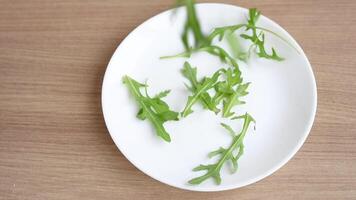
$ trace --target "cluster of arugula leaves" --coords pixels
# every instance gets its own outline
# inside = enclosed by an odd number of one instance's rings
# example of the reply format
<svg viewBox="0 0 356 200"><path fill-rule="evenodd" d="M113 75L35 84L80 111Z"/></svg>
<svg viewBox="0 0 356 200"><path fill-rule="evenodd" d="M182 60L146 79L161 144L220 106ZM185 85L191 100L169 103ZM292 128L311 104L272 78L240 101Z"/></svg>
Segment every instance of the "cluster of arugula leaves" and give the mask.
<svg viewBox="0 0 356 200"><path fill-rule="evenodd" d="M255 121L251 115L247 113L243 115L237 116L233 110L236 105L240 105L246 103L240 99L248 94L247 90L250 84L243 81L237 60L244 61L250 57L250 53L253 49L258 57L282 62L283 58L277 54L276 50L272 47L269 54L265 47L265 32L271 33L284 41L290 45L286 40L274 32L256 25L261 13L255 8L249 9L249 14L247 23L240 24L215 28L208 36L203 34L196 12L194 0L177 0L177 6L185 6L187 15L181 38L185 51L176 55L160 57L162 59L182 57L188 58L194 53L203 51L215 56L219 57L222 62L228 64L229 68L220 68L208 78L208 76L198 79L196 67L193 67L186 61L181 71L183 76L189 81L189 84L185 84L191 94L187 99L186 105L180 115L182 117L186 117L193 112L193 106L197 103L201 103L205 109L209 110L217 114L221 112L222 117L232 120L243 119L243 125L242 129L239 133L234 131L228 124L220 123L232 136L232 142L228 148L221 147L218 149L209 153L209 157L221 156L215 164L200 165L193 169L193 171L206 171L206 173L198 177L192 179L188 182L195 185L201 183L209 178L213 178L217 184L221 184L221 178L220 173L222 166L228 162L232 163L232 173L236 172L238 167L238 161L244 152L244 144L243 142L250 124ZM162 92L151 98L147 92L147 85L138 82L128 76L124 76L123 81L140 106L136 117L142 120L147 119L152 123L156 131L157 135L167 142L171 141L170 135L168 134L163 125L166 121L179 120L179 113L171 110L168 105L161 99L167 96L170 91L168 90ZM241 28L245 28L244 33L240 34L240 38L250 41L251 44L247 52L242 51L236 35L233 34ZM234 56L230 56L228 52L213 43L216 37L220 42L225 36ZM193 35L194 43L190 44L189 35ZM145 95L140 91L143 87L145 90Z"/></svg>
<svg viewBox="0 0 356 200"><path fill-rule="evenodd" d="M183 76L190 81L190 86L186 84L186 86L192 94L192 95L188 97L188 100L184 109L182 113L182 117L185 117L193 112L192 107L195 103L200 102L202 103L203 107L214 112L216 114L220 112L219 106L221 102L223 102L222 111L222 116L226 118L233 116L235 114L230 110L236 105L244 104L245 102L240 99L242 97L248 95L247 89L250 83L242 83L241 71L237 68L220 69L213 74L212 77L204 77L200 82L197 78L197 68L193 67L187 62L185 62L182 71ZM211 96L208 91L210 90L214 90L215 95ZM223 80L218 78L224 75Z"/></svg>
<svg viewBox="0 0 356 200"><path fill-rule="evenodd" d="M238 66L235 60L223 49L213 44L214 39L218 37L219 42L227 35L228 42L232 48L237 47L236 43L237 39L232 37L234 32L242 28L245 28L245 32L251 31L251 35L244 33L240 34L241 38L248 40L252 43L249 48L248 52L240 52L241 56L236 56L236 58L243 60L247 59L250 55L251 50L254 50L259 57L278 61L282 61L284 59L277 54L276 50L272 47L269 54L265 48L265 35L264 31L272 34L285 42L297 51L288 41L273 31L261 27L255 26L260 16L260 12L255 8L249 9L249 17L247 23L240 24L215 28L212 33L206 36L202 34L199 21L194 8L194 0L178 0L178 5L186 5L187 11L187 18L183 33L182 34L182 40L185 48L184 52L174 55L161 57L161 59L184 57L189 58L193 53L205 51L215 56L217 56L224 62L234 66ZM194 34L194 44L189 44L188 40L189 30Z"/></svg>

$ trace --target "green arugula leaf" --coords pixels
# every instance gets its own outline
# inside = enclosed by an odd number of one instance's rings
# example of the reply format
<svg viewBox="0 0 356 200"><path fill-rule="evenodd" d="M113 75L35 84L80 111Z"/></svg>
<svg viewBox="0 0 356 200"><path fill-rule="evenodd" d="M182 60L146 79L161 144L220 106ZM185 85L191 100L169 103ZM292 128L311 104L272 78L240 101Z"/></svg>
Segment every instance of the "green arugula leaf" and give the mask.
<svg viewBox="0 0 356 200"><path fill-rule="evenodd" d="M214 38L218 36L218 40L221 42L225 35L225 33L229 33L230 34L236 31L241 28L246 27L246 24L237 24L239 25L234 25L221 27L215 28L212 33L208 36L208 40L211 44L212 43Z"/></svg>
<svg viewBox="0 0 356 200"><path fill-rule="evenodd" d="M247 84L240 84L233 93L226 98L223 103L223 117L230 117L235 113L230 110L236 105L240 105L245 103L245 102L240 100L239 98L247 95L249 93L246 91L250 83L245 83Z"/></svg>
<svg viewBox="0 0 356 200"><path fill-rule="evenodd" d="M239 59L237 60L247 61L248 55L248 53L243 51L243 49L242 45L241 45L238 37L237 36L237 35L230 31L227 31L226 38L227 44L228 44L234 58Z"/></svg>
<svg viewBox="0 0 356 200"><path fill-rule="evenodd" d="M218 186L221 182L221 177L220 172L222 167L226 162L231 161L232 165L232 169L231 172L234 173L237 171L238 165L238 159L243 155L244 149L243 141L251 122L256 122L247 112L244 116L244 122L243 127L240 133L236 134L230 126L225 124L220 124L231 134L233 138L232 142L229 147L225 149L221 147L217 150L213 151L209 153L209 157L216 156L220 156L219 160L214 164L204 165L200 165L193 169L193 171L203 171L201 170L208 171L204 175L194 178L189 181L190 184L196 185L201 183L209 178L213 178ZM237 155L234 155L234 151L238 151Z"/></svg>
<svg viewBox="0 0 356 200"><path fill-rule="evenodd" d="M219 77L221 73L221 70L216 71L211 78L207 77L205 77L202 81L198 82L197 82L195 87L189 87L192 88L196 88L191 90L193 94L194 95L189 96L185 107L182 113L180 114L184 117L185 117L191 113L193 112L192 107L194 104L203 98L205 100L201 100L204 102L207 98L211 98L210 97L207 92L210 89L214 87L217 82ZM196 77L196 70L192 69L193 73ZM210 103L212 102L211 99L208 99L209 104ZM209 106L209 105L210 104L206 105Z"/></svg>
<svg viewBox="0 0 356 200"><path fill-rule="evenodd" d="M228 54L224 49L218 46L212 45L206 45L206 46L199 48L190 49L181 53L175 55L167 56L163 56L159 58L162 59L166 59L183 57L186 58L190 58L193 53L200 52L206 52L212 55L219 57L222 62L226 63L235 67L238 68L239 66L235 59Z"/></svg>
<svg viewBox="0 0 356 200"><path fill-rule="evenodd" d="M197 69L196 67L192 67L188 62L185 62L181 71L184 77L188 79L190 81L191 87L187 86L189 90L194 92L196 89L199 83L199 81L197 79Z"/></svg>
<svg viewBox="0 0 356 200"><path fill-rule="evenodd" d="M218 56L222 62L226 63L237 68L239 68L239 66L234 58L229 55L224 49L218 46L212 45L208 45L210 46L203 47L199 49L196 50L199 51L205 51L211 54L212 55Z"/></svg>
<svg viewBox="0 0 356 200"><path fill-rule="evenodd" d="M170 135L168 133L165 129L163 125L166 121L178 120L178 113L171 110L170 109L167 103L160 99L166 97L170 91L168 90L162 92L153 97L150 97L147 92L147 85L140 83L126 75L123 78L123 82L128 88L131 94L136 100L139 106L139 110L136 116L142 120L148 119L153 125L156 131L156 134L167 142L171 141ZM141 88L145 88L145 95L142 95Z"/></svg>
<svg viewBox="0 0 356 200"><path fill-rule="evenodd" d="M234 58L229 55L225 50L220 47L211 44L208 38L202 33L200 25L198 18L196 14L195 5L195 0L177 0L177 6L186 6L187 17L186 21L182 35L182 41L185 48L184 52L175 55L167 56L163 56L159 58L162 59L177 58L182 57L189 58L193 53L203 51L207 52L211 54L220 58L222 62L238 67L238 65ZM189 44L188 36L191 31L194 37L194 45Z"/></svg>
<svg viewBox="0 0 356 200"><path fill-rule="evenodd" d="M193 68L188 62L185 62L182 71L183 76L189 80L191 86L188 86L186 85L189 90L194 93L196 93L199 86L199 84L201 84L202 83L197 80L197 68ZM204 92L200 94L200 98L202 103L204 107L214 112L214 113L218 113L220 111L217 107L217 106L213 100L210 96L208 92Z"/></svg>
<svg viewBox="0 0 356 200"><path fill-rule="evenodd" d="M241 24L216 28L214 30L208 37L208 41L212 42L214 38L218 36L218 37L220 41L224 37L225 33L230 33L230 34L240 29L241 28L245 27L247 31L251 30L252 34L253 35L241 34L240 36L245 39L249 40L253 43L250 48L254 47L258 48L257 56L265 58L279 61L283 60L283 58L279 56L276 52L274 48L271 49L272 53L270 54L269 55L265 49L265 35L262 31L266 31L278 37L288 44L294 48L294 46L292 45L286 40L282 37L272 31L265 29L266 28L257 27L256 24L260 16L260 10L259 12L256 8L252 8L250 9L249 10L249 18L247 22L247 24ZM242 59L246 58L246 53L245 56L243 53ZM261 32L257 34L257 30L261 30ZM247 54L248 55L249 51Z"/></svg>
<svg viewBox="0 0 356 200"><path fill-rule="evenodd" d="M216 92L225 93L233 93L233 87L238 84L242 82L241 71L237 68L228 68L227 70L223 69L223 71L225 76L225 80L218 83L216 88Z"/></svg>
<svg viewBox="0 0 356 200"><path fill-rule="evenodd" d="M272 46L272 54L268 54L265 49L265 34L261 33L260 36L254 35L250 36L245 34L241 34L240 36L245 39L250 40L254 43L251 47L253 47L254 44L259 50L257 53L258 56L263 58L270 59L278 61L280 61L284 60L283 58L278 55L277 54L274 48Z"/></svg>
<svg viewBox="0 0 356 200"><path fill-rule="evenodd" d="M213 100L218 106L222 100L227 99L223 102L225 102L232 98L232 97L236 92L234 88L238 85L242 83L242 80L241 73L238 68L228 68L227 70L223 70L225 76L225 80L223 81L218 82L215 86L215 97L214 95ZM224 107L223 105L223 111L225 110L225 112L229 112L229 110L231 110L232 106L233 106L238 104L233 104L230 109L227 110L226 104ZM223 113L223 117L224 116L224 111Z"/></svg>
<svg viewBox="0 0 356 200"><path fill-rule="evenodd" d="M223 99L223 117L231 117L234 113L230 110L236 105L242 104L245 102L240 101L240 97L242 97L248 94L246 90L249 84L242 84L241 71L237 68L220 69L214 74L221 73L225 74L225 78L222 82L217 80L214 84L204 88L204 91L196 91L199 89L206 79L203 79L203 81L198 81L197 76L197 68L192 68L188 62L185 62L184 66L182 70L183 75L190 81L190 86L186 84L186 87L195 95L188 97L188 102L182 114L183 118L192 112L191 107L197 100L201 101L204 107L214 112L216 114L221 110L217 107ZM209 95L208 90L214 86L215 94L213 98ZM198 96L198 92L201 92Z"/></svg>
<svg viewBox="0 0 356 200"><path fill-rule="evenodd" d="M198 19L195 8L195 1L193 0L177 0L177 5L182 6L182 5L186 7L187 18L184 27L182 35L182 41L186 50L189 50L192 46L197 47L204 46L208 41L205 35L202 33L199 20ZM195 45L190 45L189 43L189 39L188 37L190 32L193 33Z"/></svg>
<svg viewBox="0 0 356 200"><path fill-rule="evenodd" d="M154 98L158 98L159 99L167 96L170 92L170 90L166 90L164 91L163 91L154 96Z"/></svg>

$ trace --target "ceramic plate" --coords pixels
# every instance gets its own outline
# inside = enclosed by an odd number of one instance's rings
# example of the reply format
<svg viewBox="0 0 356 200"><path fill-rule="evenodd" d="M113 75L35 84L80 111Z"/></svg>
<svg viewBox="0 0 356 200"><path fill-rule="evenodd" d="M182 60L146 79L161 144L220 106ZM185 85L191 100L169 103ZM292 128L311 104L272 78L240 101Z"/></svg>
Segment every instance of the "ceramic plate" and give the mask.
<svg viewBox="0 0 356 200"><path fill-rule="evenodd" d="M245 152L238 162L239 166L237 173L231 174L229 164L224 165L221 172L222 182L219 186L212 180L208 180L199 185L193 186L186 182L192 178L202 174L204 172L193 172L192 168L200 164L207 164L215 161L207 157L208 152L230 144L231 138L219 124L223 122L229 123L237 131L242 125L237 122L229 122L211 112L205 110L199 105L194 106L194 113L179 121L165 123L165 127L171 136L172 142L168 143L157 137L154 130L149 122L136 119L137 105L122 82L122 76L128 75L141 82L148 82L150 95L166 89L173 90L165 100L173 110L180 111L184 108L189 92L184 85L185 80L180 72L185 61L189 61L193 66L197 67L199 76L211 74L219 68L227 66L217 58L206 53L198 53L187 59L175 59L159 60L160 56L175 54L184 51L180 37L185 18L185 10L180 8L174 16L171 10L159 14L146 21L129 34L116 50L111 59L105 74L102 90L102 107L106 124L112 138L119 149L131 163L146 174L159 181L178 188L199 191L218 191L242 187L260 180L276 171L281 167L300 149L311 129L316 110L316 84L312 69L304 52L292 37L276 23L264 16L259 19L258 26L267 28L279 34L289 41L297 50L292 48L275 36L266 33L266 45L269 50L272 45L285 60L281 62L272 61L252 56L246 63L239 62L240 67L245 81L250 82L249 93L244 99L247 104L233 108L238 113L244 114L247 110L256 120L256 130L250 129L245 138ZM223 4L197 4L197 10L203 32L208 33L215 27L245 23L248 15L248 10L236 6ZM241 43L244 48L248 44ZM220 45L225 46L224 41Z"/></svg>

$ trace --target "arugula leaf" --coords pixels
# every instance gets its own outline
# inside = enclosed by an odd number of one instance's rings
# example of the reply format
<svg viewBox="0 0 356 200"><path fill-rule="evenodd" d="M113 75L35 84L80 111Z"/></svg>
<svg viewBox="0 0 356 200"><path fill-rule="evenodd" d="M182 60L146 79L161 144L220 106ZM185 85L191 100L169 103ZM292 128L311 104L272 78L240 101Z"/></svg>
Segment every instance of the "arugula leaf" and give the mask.
<svg viewBox="0 0 356 200"><path fill-rule="evenodd" d="M193 112L192 107L194 104L203 98L203 99L207 99L209 95L208 95L207 91L215 86L221 73L221 70L216 71L211 78L207 77L204 78L201 82L197 82L194 90L191 90L193 94L194 95L189 96L185 107L181 114L184 118L185 117L191 113ZM196 74L196 70L193 69L193 73L195 72ZM211 101L209 98L209 102Z"/></svg>
<svg viewBox="0 0 356 200"><path fill-rule="evenodd" d="M189 90L194 93L197 92L197 89L201 83L197 80L197 68L193 68L188 62L185 62L182 71L183 76L189 80L191 86L188 86L186 85ZM210 96L208 92L202 92L200 96L201 101L204 107L214 112L214 113L218 113L220 111L217 107L217 106L213 100Z"/></svg>
<svg viewBox="0 0 356 200"><path fill-rule="evenodd" d="M225 50L220 47L211 44L210 40L203 34L200 27L200 23L196 14L195 5L195 0L177 0L177 5L181 6L182 5L186 6L187 16L186 22L184 28L182 35L182 41L185 48L184 52L175 55L169 56L163 56L159 59L164 59L184 57L189 58L193 53L203 51L207 52L220 58L222 62L238 67L238 65L234 58L229 55ZM188 38L189 32L192 32L194 37L194 45L190 45Z"/></svg>
<svg viewBox="0 0 356 200"><path fill-rule="evenodd" d="M238 37L230 31L228 31L226 35L226 39L227 43L228 44L234 58L244 61L247 61L248 55L247 53L243 51L243 49L242 45L241 45Z"/></svg>
<svg viewBox="0 0 356 200"><path fill-rule="evenodd" d="M264 44L265 46L265 34L262 33L261 36L254 35L254 34L251 36L244 34L239 35L244 39L251 40L254 44L259 50L257 53L258 56L263 58L270 59L278 61L281 61L285 59L281 57L276 53L276 52L274 48L272 46L272 54L268 54L265 49ZM252 45L251 47L253 47Z"/></svg>
<svg viewBox="0 0 356 200"><path fill-rule="evenodd" d="M237 68L219 69L215 74L223 72L225 76L225 80L219 82L216 78L216 83L212 83L208 87L204 87L202 90L198 91L204 83L204 80L199 82L197 79L197 69L192 67L188 62L185 62L182 70L182 74L190 81L190 86L186 85L189 90L195 95L188 97L188 101L187 105L182 114L183 118L192 112L191 107L197 100L201 101L204 107L216 113L216 114L220 111L217 107L223 99L223 117L231 117L234 113L230 110L236 105L245 103L239 99L248 94L246 90L249 84L241 84L242 80L241 75L241 71ZM215 90L215 94L213 98L212 98L207 91L213 86Z"/></svg>
<svg viewBox="0 0 356 200"><path fill-rule="evenodd" d="M232 135L233 139L231 145L227 148L220 147L218 150L213 151L209 153L209 157L220 156L219 160L216 163L207 165L200 165L194 168L193 171L201 171L203 170L208 171L204 175L194 178L189 181L190 184L196 185L201 183L209 178L213 178L218 186L221 182L221 177L220 172L222 167L226 162L231 161L232 165L231 173L236 173L238 166L238 160L243 154L244 150L244 146L243 141L249 127L250 123L255 121L247 112L243 117L244 121L243 128L239 134L234 133L233 129L229 125L221 123L221 125ZM238 151L237 155L233 155L235 151Z"/></svg>
<svg viewBox="0 0 356 200"><path fill-rule="evenodd" d="M160 99L166 97L170 91L168 90L162 92L153 97L150 97L147 92L147 85L140 83L126 75L123 78L123 82L128 88L131 94L136 100L139 106L139 110L136 117L142 120L148 119L153 125L156 131L156 134L167 142L171 141L170 135L168 133L165 129L163 125L166 121L174 120L178 120L178 113L171 110L170 109L167 103ZM141 88L145 88L145 96L141 92Z"/></svg>
<svg viewBox="0 0 356 200"><path fill-rule="evenodd" d="M193 53L200 52L207 52L212 55L217 56L219 57L222 62L226 63L235 67L238 68L239 66L235 59L228 54L224 49L218 46L212 45L208 45L200 48L190 49L181 53L175 55L167 56L163 56L159 58L162 59L166 59L183 57L186 58L190 58Z"/></svg>
<svg viewBox="0 0 356 200"><path fill-rule="evenodd" d="M239 66L234 58L229 55L224 49L218 46L212 45L208 45L210 46L203 47L197 50L200 51L205 51L211 54L219 57L221 61L228 64L233 66L237 68L239 68Z"/></svg>
<svg viewBox="0 0 356 200"><path fill-rule="evenodd" d="M280 61L284 59L280 57L279 57L273 47L272 49L272 53L271 55L266 52L265 47L265 34L261 31L258 35L255 27L259 17L261 16L261 12L259 11L255 8L251 8L249 11L249 18L247 22L248 26L249 25L246 29L246 31L248 30L252 30L252 35L250 36L246 34L241 34L240 36L245 39L250 40L254 45L258 47L259 51L257 54L258 56L263 57L269 59Z"/></svg>
<svg viewBox="0 0 356 200"><path fill-rule="evenodd" d="M241 90L245 88L246 84L242 84L243 80L241 76L241 72L236 68L228 68L227 70L223 70L225 76L225 80L217 83L214 88L215 88L215 96L213 97L213 101L218 105L223 99L223 117L228 117L232 115L231 108L232 110L233 106L238 105L240 101L239 102L239 97L241 97L248 94L246 92Z"/></svg>
<svg viewBox="0 0 356 200"><path fill-rule="evenodd" d="M258 27L257 28L256 24L260 16L260 10L259 12L256 8L252 8L250 9L249 10L249 20L248 18L247 24L241 24L216 28L214 30L208 37L208 41L212 42L215 37L218 36L219 40L221 41L225 34L227 32L231 33L236 31L241 28L245 27L246 32L247 31L251 30L252 34L253 35L241 34L240 36L245 39L249 40L253 43L250 48L254 47L258 48L257 56L265 58L279 61L283 60L283 58L279 56L276 52L274 48L271 49L272 53L268 54L265 49L265 35L262 31L266 31L278 37L288 44L294 48L289 42L282 37L275 33L271 31L264 28ZM260 33L256 34L258 29L261 30Z"/></svg>
<svg viewBox="0 0 356 200"><path fill-rule="evenodd" d="M170 92L170 90L166 90L164 91L163 91L155 95L154 98L159 98L159 99L167 96Z"/></svg>
<svg viewBox="0 0 356 200"><path fill-rule="evenodd" d="M198 19L195 8L195 0L177 0L177 5L185 5L186 9L187 17L182 35L182 41L186 50L188 51L191 47L191 46L198 47L203 46L208 42L206 36L202 33L199 20ZM190 32L192 32L194 37L194 42L195 42L194 46L189 44L189 39L188 37Z"/></svg>
<svg viewBox="0 0 356 200"><path fill-rule="evenodd" d="M233 93L233 87L238 84L242 82L241 71L237 68L229 68L227 69L223 69L224 74L225 76L225 80L220 82L216 85L215 89L217 93L224 93L229 94Z"/></svg>
<svg viewBox="0 0 356 200"><path fill-rule="evenodd" d="M224 100L223 105L223 117L230 117L235 113L230 110L236 105L245 104L245 102L240 100L239 98L247 95L249 93L246 91L250 83L245 83L247 84L240 84L233 93Z"/></svg>
<svg viewBox="0 0 356 200"><path fill-rule="evenodd" d="M246 26L246 24L237 24L239 25L234 25L221 27L215 28L211 34L208 37L209 42L212 43L214 38L217 36L218 36L218 40L221 41L224 37L226 32L229 32L230 34L236 31L241 28Z"/></svg>

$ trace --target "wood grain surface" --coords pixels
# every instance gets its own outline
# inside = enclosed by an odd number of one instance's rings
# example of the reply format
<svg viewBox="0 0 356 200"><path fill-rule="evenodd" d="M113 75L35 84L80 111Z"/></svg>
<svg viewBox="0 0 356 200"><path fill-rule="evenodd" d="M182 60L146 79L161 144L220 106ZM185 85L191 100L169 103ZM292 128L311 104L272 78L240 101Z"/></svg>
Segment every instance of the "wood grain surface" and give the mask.
<svg viewBox="0 0 356 200"><path fill-rule="evenodd" d="M129 200L136 199L240 199L356 199L356 13L356 1L352 0L258 0L254 1L214 0L246 7L257 7L267 16L271 18L289 31L301 45L309 58L316 76L318 88L318 106L316 119L310 135L302 148L293 159L277 172L265 179L247 187L223 192L205 193L185 191L168 186L152 179L135 168L118 150L111 139L103 120L100 100L102 79L109 59L117 46L131 30L148 18L171 7L173 0L50 0L0 0L0 200L27 200L68 199L72 200L111 199Z"/></svg>

